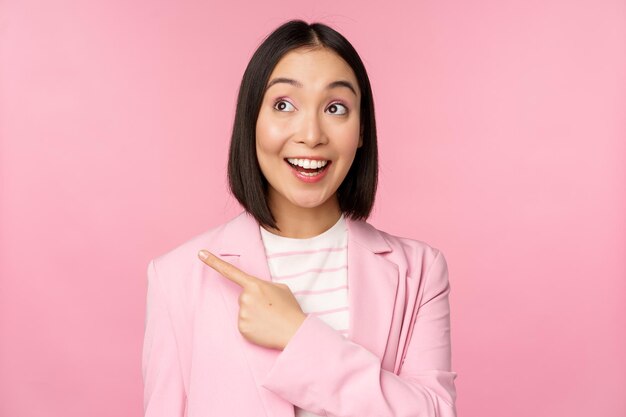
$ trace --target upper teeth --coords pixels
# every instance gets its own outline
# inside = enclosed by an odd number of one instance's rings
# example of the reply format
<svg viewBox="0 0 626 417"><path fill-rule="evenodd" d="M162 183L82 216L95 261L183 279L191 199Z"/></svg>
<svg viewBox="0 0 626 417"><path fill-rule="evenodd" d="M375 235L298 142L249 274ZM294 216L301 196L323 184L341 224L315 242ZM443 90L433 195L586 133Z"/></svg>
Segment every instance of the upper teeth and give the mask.
<svg viewBox="0 0 626 417"><path fill-rule="evenodd" d="M328 161L304 159L287 158L288 161L293 164L304 168L311 169L315 169L320 168L324 166L328 163Z"/></svg>

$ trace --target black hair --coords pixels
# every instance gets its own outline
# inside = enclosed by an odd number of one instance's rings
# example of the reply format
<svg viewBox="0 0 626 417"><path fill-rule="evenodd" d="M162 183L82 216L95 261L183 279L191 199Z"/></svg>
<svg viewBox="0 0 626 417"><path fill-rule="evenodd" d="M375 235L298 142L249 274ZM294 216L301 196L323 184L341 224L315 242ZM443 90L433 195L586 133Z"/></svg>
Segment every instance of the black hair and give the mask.
<svg viewBox="0 0 626 417"><path fill-rule="evenodd" d="M268 205L267 196L268 184L260 168L256 153L256 124L268 79L279 60L290 51L302 47L314 49L320 47L329 48L339 55L352 69L356 77L361 92L360 115L360 126L363 143L357 150L354 160L345 178L336 191L340 209L344 215L356 220L369 218L374 203L378 178L378 156L376 127L373 98L369 79L363 63L355 49L345 37L330 27L321 23L313 23L309 24L302 20L292 20L283 24L266 37L254 53L245 71L240 85L230 145L228 165L228 179L230 191L248 213L254 216L259 223L274 229L278 229L275 219Z"/></svg>

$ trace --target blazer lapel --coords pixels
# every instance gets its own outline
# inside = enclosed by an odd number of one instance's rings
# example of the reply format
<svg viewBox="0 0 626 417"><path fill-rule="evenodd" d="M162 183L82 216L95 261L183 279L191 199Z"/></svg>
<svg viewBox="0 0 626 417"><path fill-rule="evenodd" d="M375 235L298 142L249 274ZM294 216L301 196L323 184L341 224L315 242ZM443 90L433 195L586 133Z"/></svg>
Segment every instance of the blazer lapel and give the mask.
<svg viewBox="0 0 626 417"><path fill-rule="evenodd" d="M399 276L398 266L380 254L391 252L391 248L378 231L374 227L363 221L356 221L346 218L348 229L348 283L350 326L348 338L376 355L383 361L387 347L398 288Z"/></svg>
<svg viewBox="0 0 626 417"><path fill-rule="evenodd" d="M348 232L348 285L350 324L348 339L364 347L382 359L386 351L398 287L398 266L379 254L392 251L378 230L365 222L352 220L346 217ZM264 280L272 282L258 223L254 217L244 211L234 219L227 223L219 255L245 272ZM245 356L259 388L281 351L262 347L248 341L240 335ZM259 390L262 399L268 409L275 417L290 417L294 415L292 405L286 402L269 390ZM224 277L221 285L226 305L236 324L239 309L238 298L242 288Z"/></svg>
<svg viewBox="0 0 626 417"><path fill-rule="evenodd" d="M219 254L225 260L247 273L261 279L272 282L258 223L255 218L245 212L243 212L227 224ZM281 351L260 346L250 342L238 333L242 343L244 355L250 368L262 401L268 413L274 417L294 417L293 405L285 401L275 393L266 389L260 389L263 380L268 373L277 357ZM223 277L220 282L226 304L233 319L233 325L237 325L239 308L238 298L242 290L240 286Z"/></svg>

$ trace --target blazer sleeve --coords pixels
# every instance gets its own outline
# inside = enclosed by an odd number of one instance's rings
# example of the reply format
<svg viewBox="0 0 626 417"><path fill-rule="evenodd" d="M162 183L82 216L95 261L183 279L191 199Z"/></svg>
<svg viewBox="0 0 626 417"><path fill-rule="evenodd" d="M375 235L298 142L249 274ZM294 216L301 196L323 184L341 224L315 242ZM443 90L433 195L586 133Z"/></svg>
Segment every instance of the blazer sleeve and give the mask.
<svg viewBox="0 0 626 417"><path fill-rule="evenodd" d="M308 315L287 345L278 356L262 385L287 400L300 407L325 416L340 417L357 417L366 416L389 417L456 417L454 380L458 374L451 371L450 321L448 268L443 254L439 250L426 274L425 286L400 370L398 375L382 368L380 359L362 346L345 338L338 332L314 315Z"/></svg>
<svg viewBox="0 0 626 417"><path fill-rule="evenodd" d="M176 342L164 292L160 286L153 259L149 264L147 272L148 282L144 336L142 356L142 372L144 388L144 417L184 417L186 397Z"/></svg>

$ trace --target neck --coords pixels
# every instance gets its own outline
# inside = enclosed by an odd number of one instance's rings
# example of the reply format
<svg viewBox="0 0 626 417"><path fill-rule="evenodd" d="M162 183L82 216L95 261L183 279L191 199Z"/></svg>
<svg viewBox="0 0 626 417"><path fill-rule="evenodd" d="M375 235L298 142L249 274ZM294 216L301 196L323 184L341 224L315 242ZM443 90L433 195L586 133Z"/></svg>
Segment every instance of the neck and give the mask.
<svg viewBox="0 0 626 417"><path fill-rule="evenodd" d="M329 229L339 220L341 213L336 196L333 196L320 206L309 208L297 206L283 202L278 204L270 199L270 208L280 230L265 227L270 232L277 235L291 238L304 239L316 236L324 232Z"/></svg>

